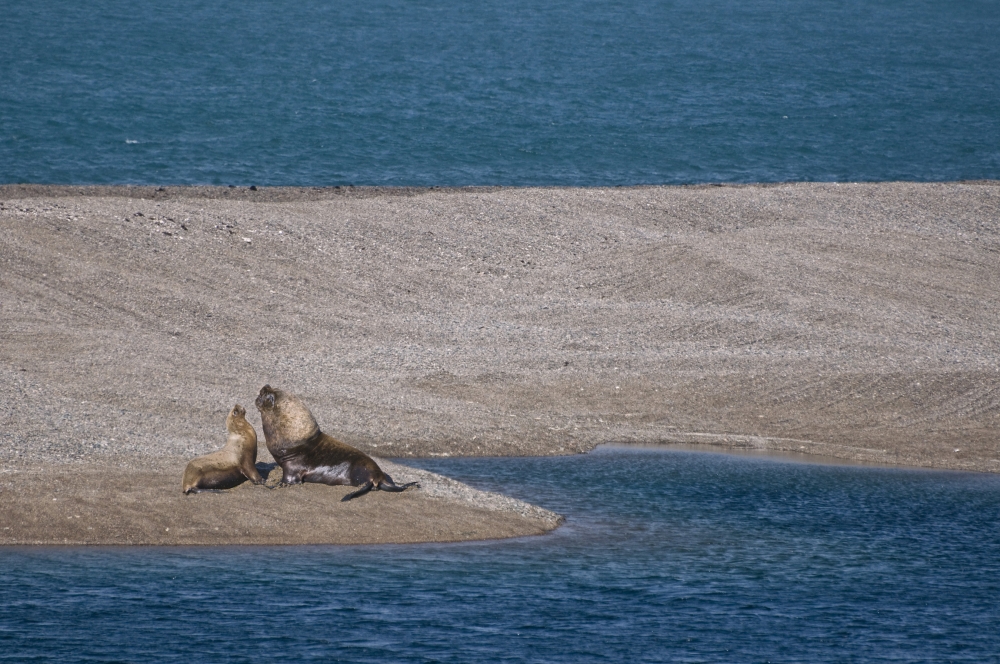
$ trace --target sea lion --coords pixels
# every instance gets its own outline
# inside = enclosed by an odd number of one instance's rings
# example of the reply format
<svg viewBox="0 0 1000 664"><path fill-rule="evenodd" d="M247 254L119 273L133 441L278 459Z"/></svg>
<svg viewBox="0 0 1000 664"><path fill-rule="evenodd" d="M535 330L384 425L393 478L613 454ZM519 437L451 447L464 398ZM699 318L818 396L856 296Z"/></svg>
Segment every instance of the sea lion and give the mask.
<svg viewBox="0 0 1000 664"><path fill-rule="evenodd" d="M255 403L260 413L267 448L283 471L282 486L308 482L340 485L361 486L359 490L346 495L341 501L347 501L375 489L399 493L417 482L398 485L366 454L322 432L310 411L297 397L266 385L260 391Z"/></svg>
<svg viewBox="0 0 1000 664"><path fill-rule="evenodd" d="M226 444L222 449L204 456L198 457L189 462L184 473L182 485L184 494L233 488L248 479L255 484L264 484L263 480L255 466L257 455L257 436L253 427L245 418L245 409L237 403L227 416L226 422L228 433Z"/></svg>

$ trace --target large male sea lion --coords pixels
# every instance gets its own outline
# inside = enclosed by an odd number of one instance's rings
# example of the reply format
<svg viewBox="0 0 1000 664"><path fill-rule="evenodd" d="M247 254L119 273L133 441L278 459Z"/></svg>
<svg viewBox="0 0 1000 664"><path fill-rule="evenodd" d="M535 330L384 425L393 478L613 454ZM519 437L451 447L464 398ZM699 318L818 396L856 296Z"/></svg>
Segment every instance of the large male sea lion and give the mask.
<svg viewBox="0 0 1000 664"><path fill-rule="evenodd" d="M184 473L182 485L184 494L233 488L248 479L255 484L264 484L263 480L255 466L257 455L257 436L253 427L245 418L245 409L237 403L228 414L226 422L228 433L226 444L222 449L204 456L198 457L189 462Z"/></svg>
<svg viewBox="0 0 1000 664"><path fill-rule="evenodd" d="M382 491L399 492L418 483L398 485L366 454L322 432L310 411L297 397L266 385L260 391L255 403L260 413L267 448L283 471L282 484L298 484L304 482L357 486L362 488L345 496L341 501L347 501L377 488Z"/></svg>

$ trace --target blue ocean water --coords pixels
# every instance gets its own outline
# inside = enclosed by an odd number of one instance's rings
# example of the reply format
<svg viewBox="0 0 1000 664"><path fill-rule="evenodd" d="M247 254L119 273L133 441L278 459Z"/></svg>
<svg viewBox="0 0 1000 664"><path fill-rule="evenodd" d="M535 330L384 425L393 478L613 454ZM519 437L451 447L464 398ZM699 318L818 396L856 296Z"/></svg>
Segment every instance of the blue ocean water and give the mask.
<svg viewBox="0 0 1000 664"><path fill-rule="evenodd" d="M486 3L457 0L284 1L168 0L138 4L125 0L4 0L0 13L0 182L291 185L592 185L821 180L943 180L1000 178L1000 7L995 0L630 0L612 3L583 0L498 0Z"/></svg>
<svg viewBox="0 0 1000 664"><path fill-rule="evenodd" d="M93 549L0 549L0 661L119 662L263 661L524 662L1000 662L1000 476L961 473L820 465L703 453L633 449L604 449L576 457L422 460L418 464L488 488L499 488L565 513L567 523L547 537L443 546Z"/></svg>

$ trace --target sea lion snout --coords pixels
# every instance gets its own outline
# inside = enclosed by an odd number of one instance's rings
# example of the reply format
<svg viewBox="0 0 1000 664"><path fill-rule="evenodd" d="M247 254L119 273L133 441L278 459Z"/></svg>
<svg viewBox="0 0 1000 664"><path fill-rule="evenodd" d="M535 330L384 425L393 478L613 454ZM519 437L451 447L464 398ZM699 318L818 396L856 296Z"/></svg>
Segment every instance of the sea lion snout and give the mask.
<svg viewBox="0 0 1000 664"><path fill-rule="evenodd" d="M270 409L274 408L275 402L275 394L273 389L269 385L265 385L260 391L258 396L255 401L255 405L259 410Z"/></svg>

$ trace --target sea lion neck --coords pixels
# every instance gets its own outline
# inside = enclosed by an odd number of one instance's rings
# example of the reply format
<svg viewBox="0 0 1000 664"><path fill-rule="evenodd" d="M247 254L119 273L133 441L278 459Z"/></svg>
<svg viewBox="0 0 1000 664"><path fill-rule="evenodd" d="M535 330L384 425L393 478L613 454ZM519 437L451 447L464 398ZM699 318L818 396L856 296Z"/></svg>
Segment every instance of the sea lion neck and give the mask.
<svg viewBox="0 0 1000 664"><path fill-rule="evenodd" d="M252 425L244 419L240 418L227 428L229 433L227 440L226 449L231 449L236 453L240 455L244 453L252 453L254 462L256 460L257 450L257 437L256 432Z"/></svg>

